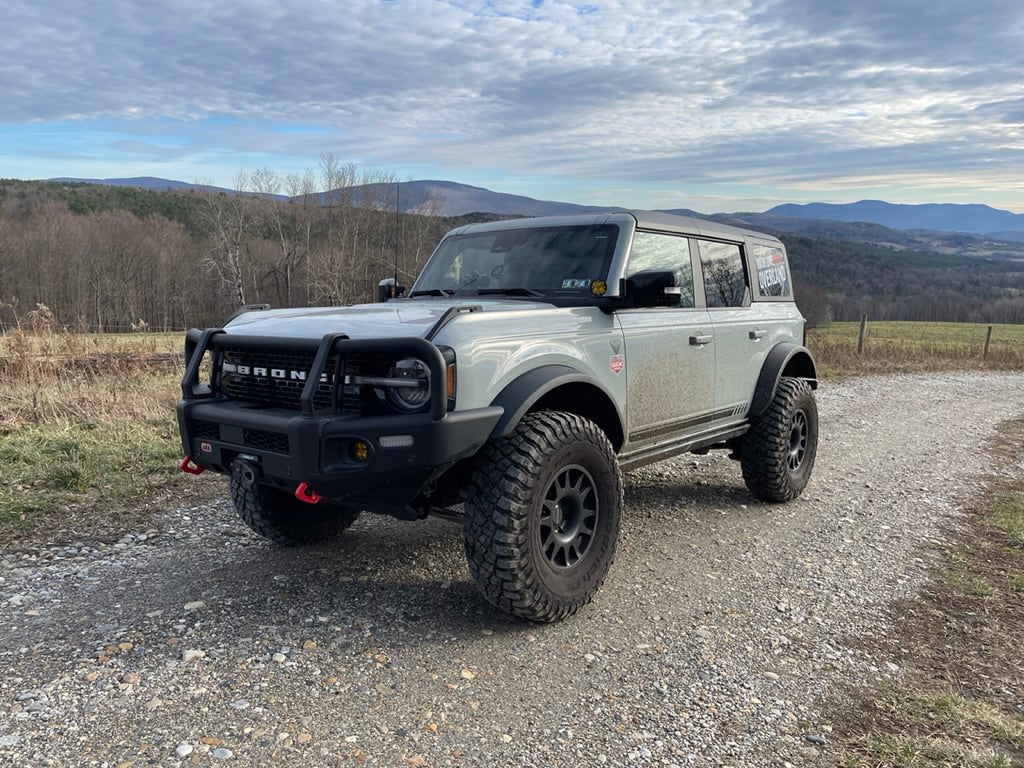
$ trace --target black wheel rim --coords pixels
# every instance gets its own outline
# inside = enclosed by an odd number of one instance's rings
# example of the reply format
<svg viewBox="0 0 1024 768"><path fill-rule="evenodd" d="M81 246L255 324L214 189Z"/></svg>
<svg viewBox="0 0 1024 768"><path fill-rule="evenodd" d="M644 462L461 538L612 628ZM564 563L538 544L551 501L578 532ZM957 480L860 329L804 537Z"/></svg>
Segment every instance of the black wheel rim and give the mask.
<svg viewBox="0 0 1024 768"><path fill-rule="evenodd" d="M599 517L599 498L594 480L586 469L578 465L571 465L561 469L551 481L544 495L541 508L539 531L541 548L544 558L551 567L558 569L572 568L586 556L594 539Z"/></svg>
<svg viewBox="0 0 1024 768"><path fill-rule="evenodd" d="M798 410L793 415L789 443L787 463L790 470L795 470L800 467L806 454L808 442L808 423L807 416L802 410Z"/></svg>

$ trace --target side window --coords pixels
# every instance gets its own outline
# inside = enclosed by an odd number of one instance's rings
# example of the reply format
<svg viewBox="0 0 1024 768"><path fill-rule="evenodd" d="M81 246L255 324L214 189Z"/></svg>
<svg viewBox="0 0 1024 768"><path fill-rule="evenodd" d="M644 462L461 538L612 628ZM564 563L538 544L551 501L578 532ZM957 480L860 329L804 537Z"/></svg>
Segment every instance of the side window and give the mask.
<svg viewBox="0 0 1024 768"><path fill-rule="evenodd" d="M757 278L760 295L766 297L790 297L792 293L785 262L785 257L780 247L755 244L752 249L752 253L757 272Z"/></svg>
<svg viewBox="0 0 1024 768"><path fill-rule="evenodd" d="M747 285L742 256L739 246L734 244L698 240L698 249L703 272L707 307L739 307L744 305L747 289Z"/></svg>
<svg viewBox="0 0 1024 768"><path fill-rule="evenodd" d="M685 308L694 308L693 272L691 263L689 241L686 237L639 231L634 234L627 271L627 277L643 271L658 270L676 270L681 276L680 285L681 293L679 306Z"/></svg>

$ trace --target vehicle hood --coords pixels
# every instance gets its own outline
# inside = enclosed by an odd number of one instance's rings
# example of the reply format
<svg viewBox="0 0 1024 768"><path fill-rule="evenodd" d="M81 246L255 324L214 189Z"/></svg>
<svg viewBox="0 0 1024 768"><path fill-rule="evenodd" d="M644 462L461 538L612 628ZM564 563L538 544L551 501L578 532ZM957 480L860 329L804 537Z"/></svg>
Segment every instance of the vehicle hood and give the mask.
<svg viewBox="0 0 1024 768"><path fill-rule="evenodd" d="M236 317L225 325L225 329L234 334L297 338L320 338L329 333L344 333L351 339L408 337L412 336L425 337L450 308L464 306L479 306L483 312L510 311L518 312L553 308L549 303L535 301L481 300L400 300L383 303L356 305L345 307L280 309L250 311Z"/></svg>

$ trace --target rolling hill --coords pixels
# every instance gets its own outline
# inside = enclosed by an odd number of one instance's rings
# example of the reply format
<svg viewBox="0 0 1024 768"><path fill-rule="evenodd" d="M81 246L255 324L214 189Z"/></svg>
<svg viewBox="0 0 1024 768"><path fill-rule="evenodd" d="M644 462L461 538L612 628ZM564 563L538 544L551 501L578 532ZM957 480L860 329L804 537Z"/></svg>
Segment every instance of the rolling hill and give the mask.
<svg viewBox="0 0 1024 768"><path fill-rule="evenodd" d="M875 200L863 200L855 203L845 204L812 203L800 205L788 204L777 206L765 212L770 215L790 218L853 222L869 222L896 229L962 232L984 235L1002 233L1004 237L1012 235L1014 239L1024 239L1024 214L1016 214L985 205L969 204L928 204L914 205L896 204Z"/></svg>
<svg viewBox="0 0 1024 768"><path fill-rule="evenodd" d="M673 209L665 212L708 218L781 232L835 237L912 247L922 240L919 234L909 237L891 232L924 231L934 233L966 233L995 240L1024 242L1024 216L985 205L961 204L937 204L905 205L873 200L847 204L784 204L763 212L703 215L688 209ZM384 185L376 184L357 186L345 191L356 202L369 195L385 207L397 198L403 211L412 212L428 210L437 215L451 217L482 213L504 216L539 216L614 211L621 207L591 206L532 198L444 180L417 180ZM48 181L141 187L145 189L185 191L196 189L234 194L233 190L151 177L115 179L84 179L62 178Z"/></svg>
<svg viewBox="0 0 1024 768"><path fill-rule="evenodd" d="M237 203L231 190L213 190L212 196L189 185L157 179L125 179L113 184L0 180L0 216L16 246L5 253L3 286L8 296L53 303L63 316L85 316L97 303L74 292L94 290L69 267L88 267L92 259L141 259L155 246L160 251L110 282L118 290L104 300L117 309L122 283L135 285L140 295L153 290L152 272L172 256L175 266L157 281L165 294L191 303L162 307L159 322L194 322L193 317L217 318L226 300L221 286L197 258L211 252L220 219L206 215ZM1024 243L964 232L890 228L878 223L810 218L783 215L777 212L717 214L707 218L776 234L786 243L801 295L817 301L819 319L855 319L865 312L873 318L984 322L1024 322ZM460 224L517 215L610 210L495 193L480 187L430 180L343 190L349 202L363 195L366 205L358 218L362 270L333 270L330 262L314 262L309 250L291 263L290 284L281 283L281 242L269 239L277 216L308 233L319 259L336 253L322 246L333 222L340 226L344 216L337 207L273 205L266 201L243 206L249 226L240 234L256 261L252 289L275 305L290 306L296 302L285 288L293 284L312 292L334 275L345 275L344 295L362 296L363 282L382 272L381 262L365 253L390 251L396 232L406 237L403 253L421 261L443 232ZM93 244L85 248L71 237L54 244L51 233L58 218ZM396 198L403 210L437 214L463 210L466 216L394 216ZM134 307L118 309L126 323L140 316ZM402 268L410 275L417 271L419 263L410 257ZM189 288L165 289L183 274ZM73 293L79 305L58 304ZM105 315L94 320L106 328L112 321ZM13 300L6 309L0 296L0 312L12 313ZM21 268L6 263L15 256L23 261ZM49 261L52 267L40 270L37 263ZM165 298L146 298L154 306ZM402 219L409 227L394 227Z"/></svg>

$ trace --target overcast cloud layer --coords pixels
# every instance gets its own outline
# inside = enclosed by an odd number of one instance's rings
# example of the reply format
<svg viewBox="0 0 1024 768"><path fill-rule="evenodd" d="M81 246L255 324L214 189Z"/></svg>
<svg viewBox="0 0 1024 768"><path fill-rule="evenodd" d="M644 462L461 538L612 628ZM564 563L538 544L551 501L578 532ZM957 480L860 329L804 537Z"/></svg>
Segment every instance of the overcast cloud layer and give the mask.
<svg viewBox="0 0 1024 768"><path fill-rule="evenodd" d="M6 0L0 14L0 177L153 175L230 186L234 172L267 166L284 173L315 167L321 152L407 178L441 178L542 198L584 203L731 210L789 201L848 201L873 196L899 202L983 202L1024 213L1024 5L1018 0L788 0L692 2L688 0L336 0L108 1L99 5L73 0Z"/></svg>

